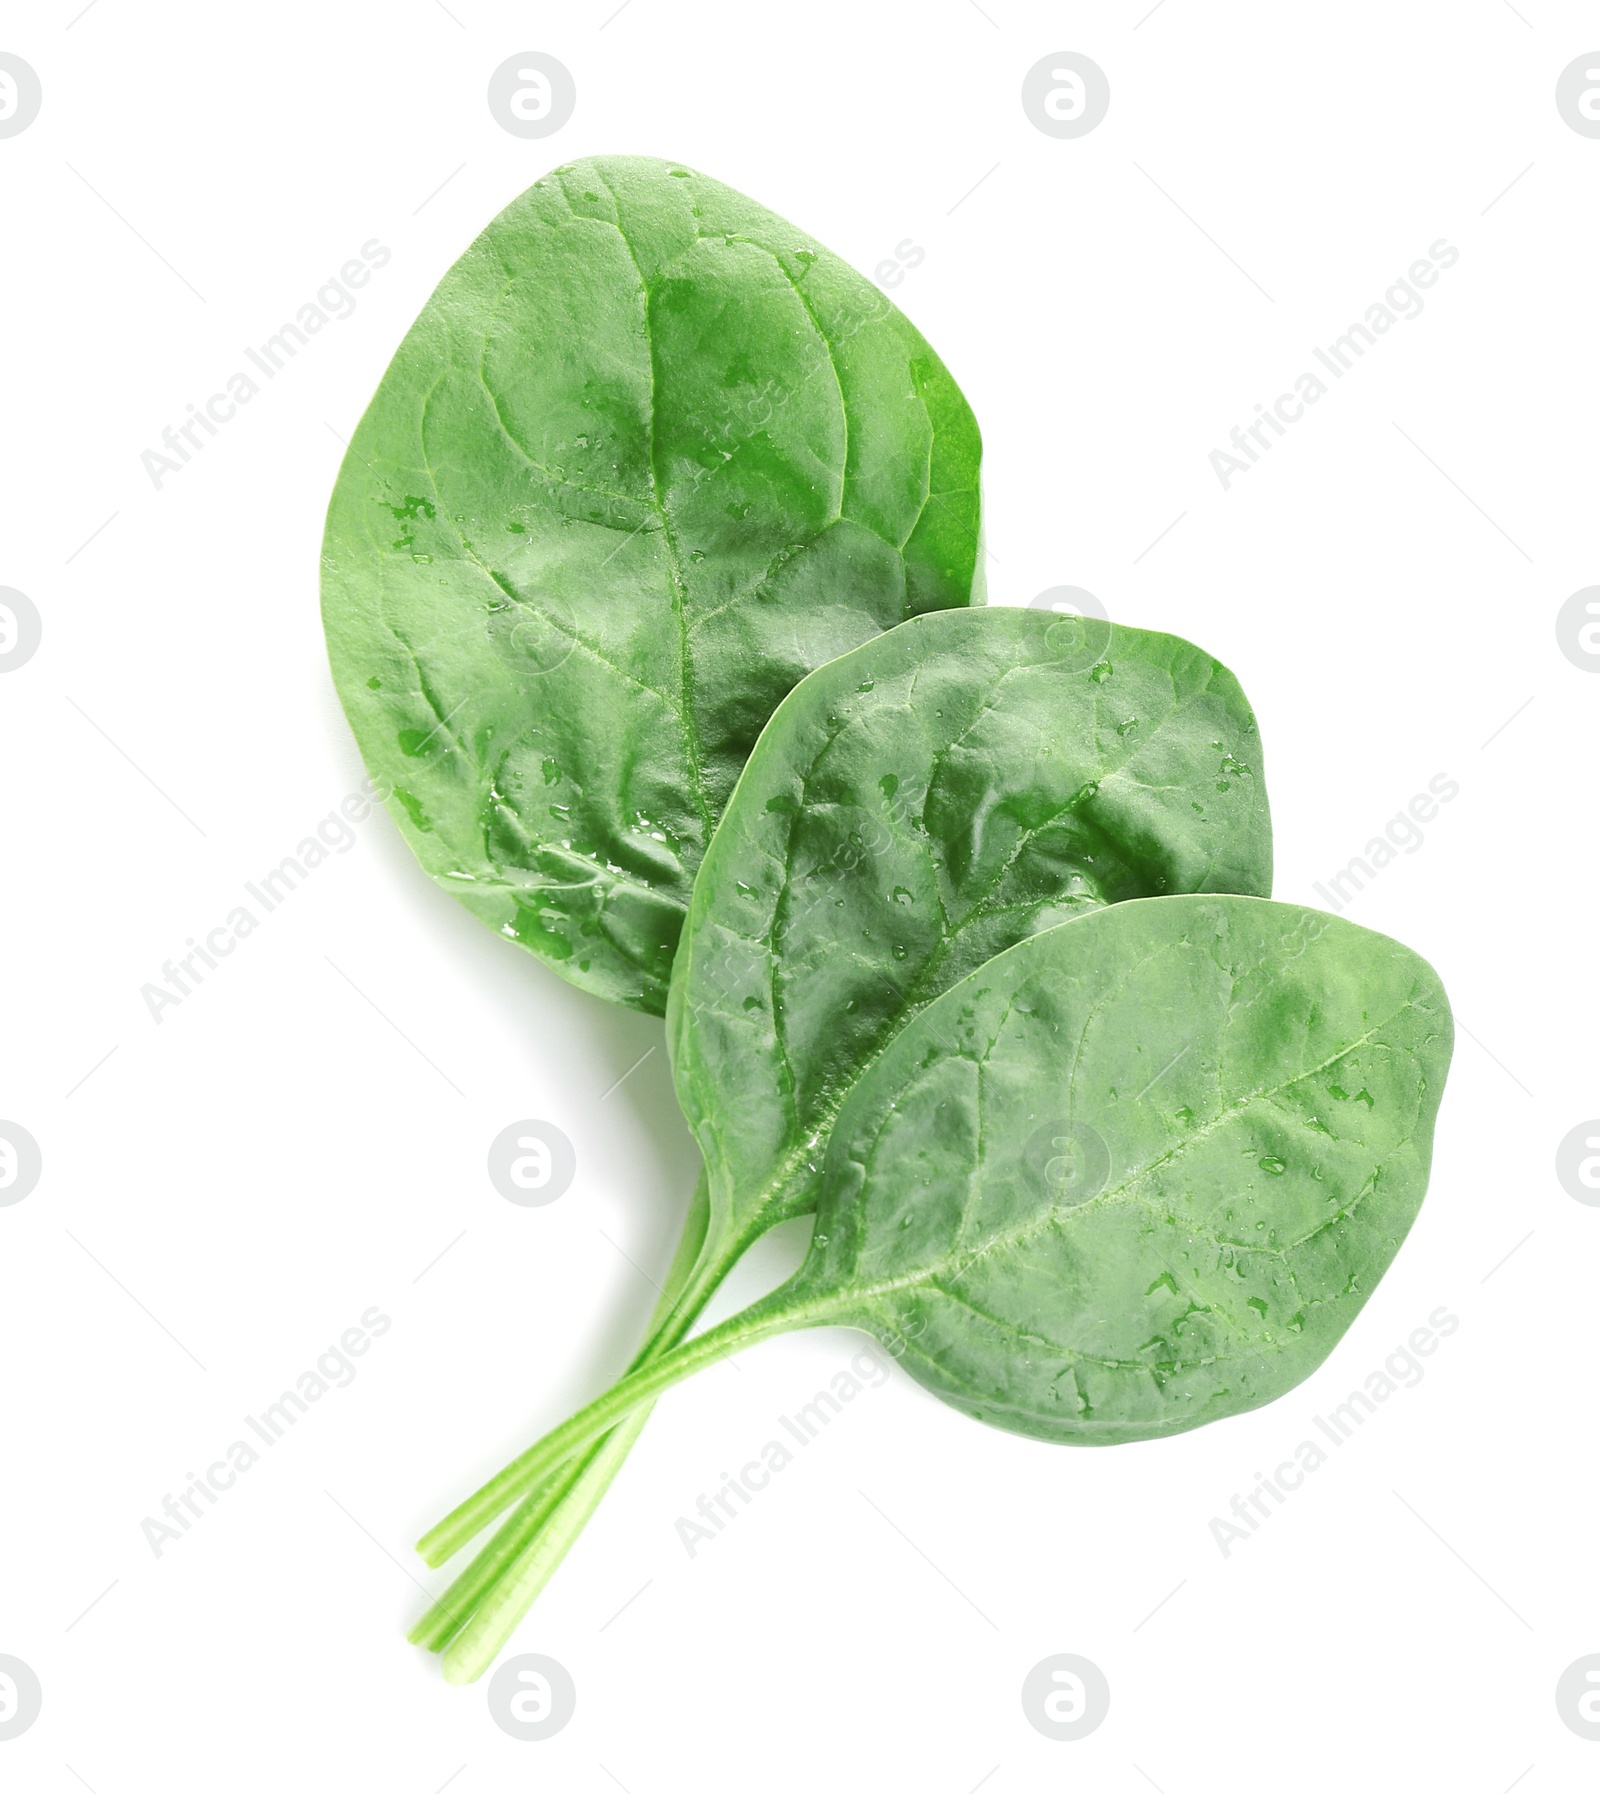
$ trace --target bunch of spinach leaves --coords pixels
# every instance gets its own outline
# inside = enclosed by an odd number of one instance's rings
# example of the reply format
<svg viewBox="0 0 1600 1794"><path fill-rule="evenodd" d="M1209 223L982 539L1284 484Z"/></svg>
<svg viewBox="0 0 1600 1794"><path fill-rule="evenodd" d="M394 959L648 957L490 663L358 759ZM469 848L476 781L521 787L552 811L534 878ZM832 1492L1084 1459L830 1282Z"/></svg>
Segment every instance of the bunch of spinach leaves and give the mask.
<svg viewBox="0 0 1600 1794"><path fill-rule="evenodd" d="M705 1164L661 1302L628 1374L458 1507L418 1547L441 1564L497 1518L499 1530L413 1631L460 1681L483 1673L595 1509L662 1390L723 1354L793 1327L846 1323L876 1334L917 1378L964 1413L1039 1438L1091 1444L1157 1437L1260 1405L1309 1375L1350 1324L1417 1213L1450 1049L1449 1008L1432 970L1403 947L1338 919L1270 901L1271 841L1256 722L1231 673L1191 643L1094 619L981 607L977 427L949 376L912 325L848 267L763 208L690 170L630 157L560 169L507 208L447 276L400 349L354 439L329 511L323 603L336 681L361 747L425 868L487 922L593 993L665 1014L677 1091ZM785 1287L706 1333L691 1330L731 1267L778 1220L819 1215L807 1261Z"/></svg>

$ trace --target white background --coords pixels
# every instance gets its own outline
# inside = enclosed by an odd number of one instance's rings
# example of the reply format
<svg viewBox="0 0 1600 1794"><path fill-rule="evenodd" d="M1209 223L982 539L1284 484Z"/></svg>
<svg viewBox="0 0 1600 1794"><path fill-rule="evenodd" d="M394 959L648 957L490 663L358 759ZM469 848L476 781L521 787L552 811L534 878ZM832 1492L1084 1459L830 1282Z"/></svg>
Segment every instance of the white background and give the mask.
<svg viewBox="0 0 1600 1794"><path fill-rule="evenodd" d="M1600 683L1557 651L1555 611L1596 573L1593 402L1600 145L1561 122L1553 87L1600 29L1578 0L1089 1L1069 7L1014 0L629 0L556 7L394 0L294 9L110 0L13 0L0 35L43 79L38 122L0 145L4 341L0 577L39 606L44 647L1 685L7 887L2 1113L41 1141L43 1181L0 1217L0 1646L41 1676L44 1716L0 1754L7 1789L332 1788L671 1792L724 1786L1035 1790L1591 1789L1600 1755L1558 1718L1556 1677L1600 1642L1592 1364L1599 1218L1555 1179L1557 1142L1595 1112L1594 749ZM977 1427L896 1375L860 1400L692 1562L673 1525L842 1365L860 1338L825 1332L772 1343L670 1396L598 1518L517 1638L576 1677L577 1717L548 1743L515 1742L401 1638L432 1587L409 1542L488 1471L616 1371L649 1307L695 1173L654 1021L586 998L483 928L426 881L381 813L159 1027L139 990L358 784L361 768L329 683L316 606L318 539L342 444L434 282L490 217L549 166L595 151L676 156L754 195L870 273L907 238L926 253L892 293L940 349L983 424L992 598L1018 604L1056 583L1090 588L1120 620L1189 635L1235 668L1263 723L1282 896L1303 902L1440 772L1461 792L1347 912L1421 950L1443 974L1461 1025L1428 1201L1395 1266L1325 1368L1276 1405L1180 1438L1102 1451L1064 1450ZM350 1387L333 1393L158 1561L139 1526L372 1304L393 1318ZM138 459L372 237L394 251L349 318L332 325L159 492ZM1461 1320L1426 1368L1227 1560L1208 1526L1441 1304ZM1460 262L1256 468L1225 492L1206 460L1441 237ZM552 1207L514 1209L485 1179L487 1141L519 1117L551 1119L576 1142L578 1178ZM1023 1675L1063 1650L1090 1657L1111 1681L1111 1717L1082 1743L1046 1741L1022 1716ZM1110 116L1080 141L1043 136L1020 108L1023 73L1062 48L1093 56L1110 76ZM573 70L577 112L548 142L511 138L484 104L490 70L532 48ZM747 1295L793 1258L792 1238L747 1269Z"/></svg>

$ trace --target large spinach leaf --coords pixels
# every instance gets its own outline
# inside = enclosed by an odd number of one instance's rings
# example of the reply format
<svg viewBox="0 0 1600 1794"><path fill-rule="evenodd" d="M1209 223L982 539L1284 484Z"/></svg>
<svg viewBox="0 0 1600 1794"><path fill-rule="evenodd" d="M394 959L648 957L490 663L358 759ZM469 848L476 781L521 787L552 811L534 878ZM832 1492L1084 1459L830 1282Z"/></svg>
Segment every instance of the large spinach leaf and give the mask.
<svg viewBox="0 0 1600 1794"><path fill-rule="evenodd" d="M1161 1437L1251 1409L1286 1392L1319 1365L1359 1312L1411 1226L1423 1198L1453 1033L1447 999L1431 967L1399 943L1319 912L1242 896L1177 896L1110 907L1021 942L947 991L908 1025L852 1093L832 1130L811 1254L788 1286L632 1374L526 1455L524 1469L541 1478L637 1406L728 1352L795 1327L847 1323L875 1333L925 1385L966 1413L1009 1430L1063 1443L1104 1444Z"/></svg>
<svg viewBox="0 0 1600 1794"><path fill-rule="evenodd" d="M857 1089L835 1127L812 1256L788 1300L834 1302L838 1317L877 1333L920 1381L975 1418L1040 1438L1095 1444L1164 1436L1261 1405L1299 1383L1325 1358L1364 1304L1411 1226L1426 1190L1434 1123L1450 1058L1453 1026L1443 988L1427 962L1395 941L1316 911L1240 897L1175 897L1117 908L1037 939L996 960L911 1024Z"/></svg>
<svg viewBox="0 0 1600 1794"><path fill-rule="evenodd" d="M424 868L487 923L595 994L659 1013L694 872L747 753L778 700L811 669L914 614L979 601L978 432L964 399L924 339L874 287L802 232L726 186L670 162L604 157L558 170L511 203L448 273L402 344L352 442L331 503L324 549L324 616L337 687L369 768L393 787L395 815Z"/></svg>
<svg viewBox="0 0 1600 1794"><path fill-rule="evenodd" d="M670 998L669 1029L677 1090L710 1174L711 1238L735 1257L755 1233L815 1200L814 1166L840 1105L873 1059L919 1009L977 966L1029 935L1112 902L1179 892L1271 893L1271 834L1256 721L1235 679L1213 656L1173 636L1029 610L993 609L920 618L812 675L777 712L743 777L697 882Z"/></svg>

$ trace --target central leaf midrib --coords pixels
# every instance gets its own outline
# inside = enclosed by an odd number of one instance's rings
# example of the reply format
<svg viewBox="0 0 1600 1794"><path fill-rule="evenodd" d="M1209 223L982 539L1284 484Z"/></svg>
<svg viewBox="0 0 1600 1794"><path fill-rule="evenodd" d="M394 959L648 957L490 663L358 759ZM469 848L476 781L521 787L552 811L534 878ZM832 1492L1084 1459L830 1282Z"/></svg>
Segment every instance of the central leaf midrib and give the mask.
<svg viewBox="0 0 1600 1794"><path fill-rule="evenodd" d="M643 327L649 363L650 387L647 411L648 460L651 484L650 502L659 519L668 552L672 610L678 634L680 691L680 734L689 782L708 842L717 821L705 780L694 717L694 678L687 619L688 590L679 544L665 505L658 461L657 420L658 371L656 346L651 317L652 292L622 222L617 193L603 173L596 169L596 179L607 189L617 216L613 225L638 279Z"/></svg>

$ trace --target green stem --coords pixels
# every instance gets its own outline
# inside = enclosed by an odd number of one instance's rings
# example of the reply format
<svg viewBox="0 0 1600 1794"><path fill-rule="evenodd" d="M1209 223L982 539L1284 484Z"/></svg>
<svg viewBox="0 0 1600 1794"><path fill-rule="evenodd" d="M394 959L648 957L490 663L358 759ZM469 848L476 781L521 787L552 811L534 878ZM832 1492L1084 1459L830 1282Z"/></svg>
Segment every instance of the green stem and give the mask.
<svg viewBox="0 0 1600 1794"><path fill-rule="evenodd" d="M608 1451L609 1440L593 1448L575 1470L569 1467L548 1484L529 1493L487 1547L479 1553L408 1634L410 1642L441 1652L467 1624L498 1577L527 1551L552 1519L567 1529L569 1545L604 1496L648 1416L647 1409L623 1424L628 1430L626 1443ZM674 1314L678 1299L696 1267L709 1224L709 1185L703 1170L697 1182L659 1301L651 1317L645 1342L628 1368L661 1348L661 1328ZM559 1557L548 1565L552 1574Z"/></svg>
<svg viewBox="0 0 1600 1794"><path fill-rule="evenodd" d="M602 1448L597 1447L575 1468L570 1468L525 1497L489 1543L426 1612L408 1635L409 1642L440 1652L469 1624L494 1581L520 1557L527 1545L577 1485Z"/></svg>
<svg viewBox="0 0 1600 1794"><path fill-rule="evenodd" d="M649 1403L674 1384L728 1355L797 1325L815 1324L829 1316L830 1306L801 1303L789 1285L703 1334L679 1344L625 1376L606 1393L546 1435L444 1519L420 1541L416 1549L433 1566L442 1563L503 1510L539 1484L586 1445L620 1423L641 1404Z"/></svg>
<svg viewBox="0 0 1600 1794"><path fill-rule="evenodd" d="M747 1240L707 1247L708 1197L702 1174L683 1239L676 1254L666 1291L654 1314L649 1333L628 1367L628 1375L679 1344L748 1244ZM465 1501L419 1541L416 1548L430 1565L437 1568L531 1486L524 1478L513 1475L520 1458ZM695 1252L684 1251L696 1230ZM476 1523L466 1525L470 1514Z"/></svg>
<svg viewBox="0 0 1600 1794"><path fill-rule="evenodd" d="M709 1181L703 1169L668 1277L645 1340L628 1367L631 1372L680 1342L751 1243L781 1218L811 1211L811 1204L796 1202L796 1193L805 1191L812 1166L795 1156L767 1186L757 1207L759 1222L709 1248L710 1220ZM623 1461L608 1455L605 1466L597 1466L593 1474L569 1480L567 1497L586 1517L594 1512ZM453 1526L470 1504L464 1504L419 1542L418 1549L435 1565L466 1543L472 1535ZM480 1529L516 1497L487 1484L475 1495ZM507 1556L499 1537L490 1547L494 1559L480 1572L464 1578L466 1598L476 1600ZM515 1535L530 1541L544 1521L558 1515L561 1510L541 1510L541 1519L528 1518ZM645 1421L642 1415L631 1427L636 1439Z"/></svg>
<svg viewBox="0 0 1600 1794"><path fill-rule="evenodd" d="M413 1636L413 1641L440 1651L457 1637L481 1607L488 1588L505 1577L516 1577L520 1597L515 1606L502 1606L493 1625L494 1638L483 1668L514 1630L602 1502L653 1411L653 1402L638 1407L583 1458L579 1471L558 1479L561 1491L555 1503L536 1503L536 1496L526 1496L512 1518L459 1581L467 1586L458 1592L454 1585L442 1601L449 1603L451 1625L434 1627L434 1637ZM656 1338L634 1363L647 1363L676 1343L674 1338ZM546 1538L560 1540L556 1549L545 1548Z"/></svg>
<svg viewBox="0 0 1600 1794"><path fill-rule="evenodd" d="M515 1562L564 1504L587 1493L583 1514L591 1514L620 1467L621 1457L605 1458L597 1445L577 1467L569 1466L542 1488L531 1490L493 1539L433 1604L407 1635L410 1642L440 1652L469 1621L487 1592L507 1566ZM663 1323L673 1314L677 1300L694 1269L703 1246L709 1222L709 1184L703 1169L697 1180L666 1281L650 1320L645 1343L627 1368L631 1369L657 1340ZM630 1443L644 1423L642 1417L630 1437Z"/></svg>
<svg viewBox="0 0 1600 1794"><path fill-rule="evenodd" d="M443 1675L452 1683L473 1682L489 1667L585 1528L650 1417L651 1405L642 1405L614 1428L588 1453L578 1474L565 1484L553 1508L545 1511L530 1529L519 1553L495 1578L468 1621L443 1644Z"/></svg>
<svg viewBox="0 0 1600 1794"><path fill-rule="evenodd" d="M443 1598L449 1609L427 1639L413 1634L413 1641L437 1650L453 1647L445 1658L445 1673L451 1680L470 1681L482 1673L512 1634L598 1508L653 1411L653 1404L642 1404L586 1455L578 1472L559 1480L561 1492L553 1505L526 1496L513 1517L460 1580ZM699 1304L693 1313L678 1312L670 1329L656 1332L642 1347L630 1369L649 1362L672 1347L698 1316ZM485 1601L491 1586L497 1592L492 1608Z"/></svg>

